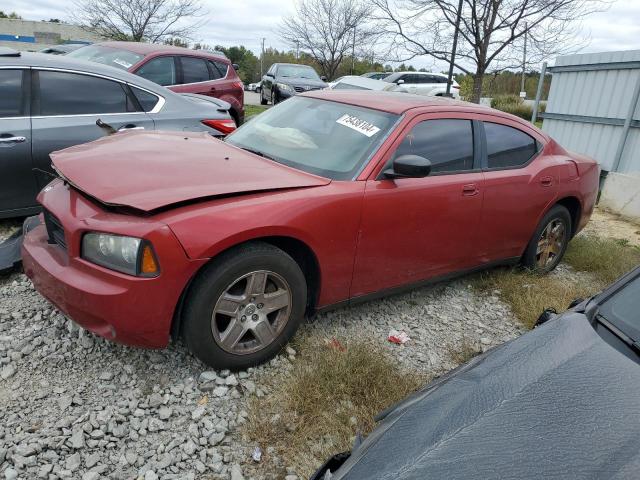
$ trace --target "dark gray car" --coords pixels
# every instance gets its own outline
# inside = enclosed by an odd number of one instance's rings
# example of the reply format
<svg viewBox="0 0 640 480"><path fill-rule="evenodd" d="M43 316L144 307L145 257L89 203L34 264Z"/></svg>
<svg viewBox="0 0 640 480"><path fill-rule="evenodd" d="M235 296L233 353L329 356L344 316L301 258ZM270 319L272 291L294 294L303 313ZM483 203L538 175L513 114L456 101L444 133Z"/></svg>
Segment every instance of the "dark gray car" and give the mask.
<svg viewBox="0 0 640 480"><path fill-rule="evenodd" d="M355 450L333 457L311 480L512 479L639 479L640 391L640 268L636 268L600 294L579 303L561 316L544 315L541 319L551 319L533 331L489 351L434 381L425 388L380 415L378 426Z"/></svg>
<svg viewBox="0 0 640 480"><path fill-rule="evenodd" d="M311 67L306 65L281 63L274 63L263 77L261 83L261 104L266 105L269 101L274 105L301 92L323 89L328 86L324 77L319 77L315 70Z"/></svg>
<svg viewBox="0 0 640 480"><path fill-rule="evenodd" d="M229 104L216 98L193 95L180 95L140 77L115 68L95 63L39 53L20 53L7 49L0 49L0 218L24 216L39 212L35 196L51 179L50 152L90 141L117 131L137 129L201 131L221 137L236 127L228 112ZM180 152L176 152L176 161L180 161Z"/></svg>

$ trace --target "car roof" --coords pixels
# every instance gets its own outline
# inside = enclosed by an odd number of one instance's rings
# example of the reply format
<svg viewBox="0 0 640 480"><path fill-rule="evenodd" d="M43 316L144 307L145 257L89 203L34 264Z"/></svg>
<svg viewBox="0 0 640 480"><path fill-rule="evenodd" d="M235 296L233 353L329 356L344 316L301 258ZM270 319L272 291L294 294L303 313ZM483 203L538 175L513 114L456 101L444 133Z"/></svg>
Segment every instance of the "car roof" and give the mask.
<svg viewBox="0 0 640 480"><path fill-rule="evenodd" d="M128 51L146 56L151 54L160 53L166 53L170 54L195 56L220 59L228 63L229 59L219 52L215 52L208 50L197 50L181 47L169 45L149 43L137 42L111 41L109 42L100 42L92 44L94 45L115 48Z"/></svg>
<svg viewBox="0 0 640 480"><path fill-rule="evenodd" d="M420 95L398 92L355 90L318 90L302 93L298 96L310 97L338 102L356 106L374 109L396 114L402 114L411 109L422 107L433 107L437 109L473 111L496 114L502 113L486 106L446 98Z"/></svg>
<svg viewBox="0 0 640 480"><path fill-rule="evenodd" d="M34 67L38 67L69 70L87 73L109 77L136 85L152 91L159 95L166 97L172 93L166 89L150 81L121 69L95 62L73 58L63 55L52 55L36 52L21 52L20 56L12 56L6 57L0 56L0 66Z"/></svg>
<svg viewBox="0 0 640 480"><path fill-rule="evenodd" d="M279 66L296 66L312 68L314 68L310 66L305 64L287 63L276 62L274 65Z"/></svg>

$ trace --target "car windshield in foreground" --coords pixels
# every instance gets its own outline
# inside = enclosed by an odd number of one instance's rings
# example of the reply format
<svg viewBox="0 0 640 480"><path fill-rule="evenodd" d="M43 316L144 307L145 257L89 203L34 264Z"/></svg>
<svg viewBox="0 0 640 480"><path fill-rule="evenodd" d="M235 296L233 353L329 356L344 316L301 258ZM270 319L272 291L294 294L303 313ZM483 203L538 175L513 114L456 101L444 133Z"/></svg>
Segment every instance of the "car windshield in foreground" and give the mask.
<svg viewBox="0 0 640 480"><path fill-rule="evenodd" d="M638 312L640 308L640 274L631 280L620 290L603 302L599 309L599 315L600 315L632 340L637 342L640 341L640 316Z"/></svg>
<svg viewBox="0 0 640 480"><path fill-rule="evenodd" d="M320 81L319 76L313 68L305 66L284 65L278 67L277 74L278 77L283 77L302 78L316 80Z"/></svg>
<svg viewBox="0 0 640 480"><path fill-rule="evenodd" d="M398 118L398 115L329 101L300 97L295 97L281 103L248 122L225 139L228 143L297 169L336 180L348 180L354 178L378 147Z"/></svg>
<svg viewBox="0 0 640 480"><path fill-rule="evenodd" d="M97 45L91 45L76 50L67 54L68 57L91 61L119 68L123 70L127 70L142 59L143 55L124 50Z"/></svg>

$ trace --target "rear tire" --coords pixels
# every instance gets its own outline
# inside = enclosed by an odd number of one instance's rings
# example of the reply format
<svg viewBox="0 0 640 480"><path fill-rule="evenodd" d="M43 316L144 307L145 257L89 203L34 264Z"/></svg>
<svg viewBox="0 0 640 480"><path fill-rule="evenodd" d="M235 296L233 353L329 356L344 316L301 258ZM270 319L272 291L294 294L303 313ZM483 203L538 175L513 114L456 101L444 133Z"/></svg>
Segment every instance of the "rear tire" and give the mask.
<svg viewBox="0 0 640 480"><path fill-rule="evenodd" d="M307 285L303 272L293 258L283 251L267 243L253 242L236 248L224 253L204 268L194 281L185 301L182 336L189 350L204 363L217 369L241 370L266 362L275 356L292 337L303 320L306 307Z"/></svg>
<svg viewBox="0 0 640 480"><path fill-rule="evenodd" d="M529 243L522 258L522 262L523 266L536 272L541 273L547 273L554 269L560 262L565 252L571 237L571 216L567 208L561 205L555 205L546 214L540 222Z"/></svg>

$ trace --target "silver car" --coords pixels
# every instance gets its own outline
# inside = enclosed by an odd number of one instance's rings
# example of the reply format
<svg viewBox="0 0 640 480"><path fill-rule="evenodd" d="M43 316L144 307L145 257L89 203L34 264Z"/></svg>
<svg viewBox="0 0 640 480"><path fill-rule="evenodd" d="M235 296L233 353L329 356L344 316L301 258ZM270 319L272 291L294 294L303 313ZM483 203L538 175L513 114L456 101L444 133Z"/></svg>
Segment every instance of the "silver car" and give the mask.
<svg viewBox="0 0 640 480"><path fill-rule="evenodd" d="M95 63L39 53L20 53L10 49L0 48L0 218L16 217L30 215L39 211L35 196L51 179L50 152L90 141L116 132L145 129L156 130L200 131L217 136L223 136L235 129L235 123L228 113L229 104L216 98L190 94L180 95L140 77L115 68ZM180 152L176 152L176 162L180 162Z"/></svg>

